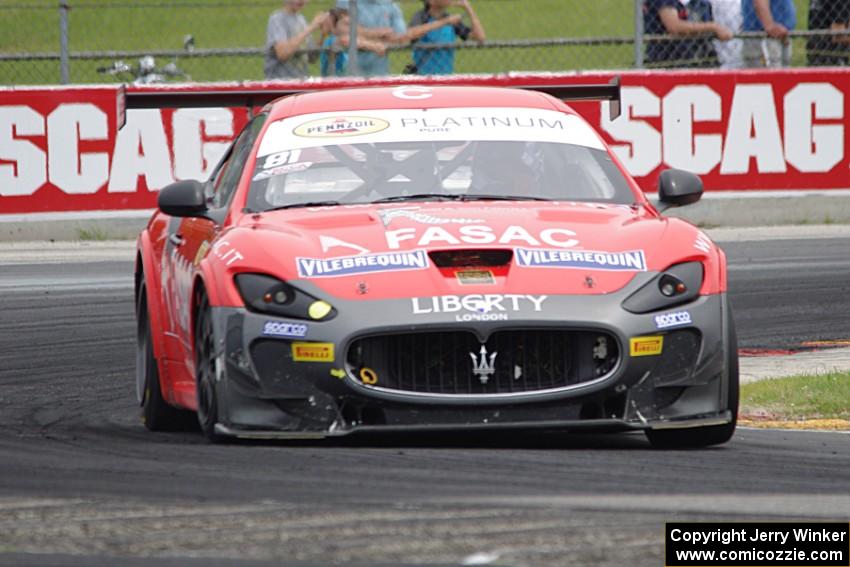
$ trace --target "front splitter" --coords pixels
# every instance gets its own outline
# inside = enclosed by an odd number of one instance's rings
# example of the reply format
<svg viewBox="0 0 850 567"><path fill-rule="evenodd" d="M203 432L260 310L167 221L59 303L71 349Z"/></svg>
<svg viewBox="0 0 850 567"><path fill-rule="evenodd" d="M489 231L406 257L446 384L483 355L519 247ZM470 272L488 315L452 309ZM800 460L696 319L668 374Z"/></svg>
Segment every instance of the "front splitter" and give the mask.
<svg viewBox="0 0 850 567"><path fill-rule="evenodd" d="M637 423L614 419L586 420L556 420L532 422L480 423L462 425L452 424L417 425L364 425L343 429L332 428L327 431L286 431L243 429L229 427L222 424L216 424L215 431L220 435L244 439L267 440L313 440L343 437L353 434L388 434L411 433L469 432L545 430L614 432L621 431L682 429L723 425L732 422L731 412L727 410L716 415L706 416L691 419L659 420Z"/></svg>

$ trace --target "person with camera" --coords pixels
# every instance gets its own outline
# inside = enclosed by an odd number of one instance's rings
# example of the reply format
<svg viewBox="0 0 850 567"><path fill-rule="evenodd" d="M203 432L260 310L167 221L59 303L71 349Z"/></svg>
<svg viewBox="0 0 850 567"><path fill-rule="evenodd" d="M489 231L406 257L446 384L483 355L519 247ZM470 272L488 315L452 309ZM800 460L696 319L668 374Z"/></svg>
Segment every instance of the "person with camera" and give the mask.
<svg viewBox="0 0 850 567"><path fill-rule="evenodd" d="M423 9L414 14L408 27L408 39L419 47L413 49L413 62L406 67L405 72L426 75L450 74L454 72L455 58L455 49L451 47L425 49L429 45L452 45L459 38L464 41L471 39L482 43L485 39L485 31L476 13L469 0L425 0ZM461 8L468 18L471 26L464 25L460 14L449 15L448 9L453 7Z"/></svg>

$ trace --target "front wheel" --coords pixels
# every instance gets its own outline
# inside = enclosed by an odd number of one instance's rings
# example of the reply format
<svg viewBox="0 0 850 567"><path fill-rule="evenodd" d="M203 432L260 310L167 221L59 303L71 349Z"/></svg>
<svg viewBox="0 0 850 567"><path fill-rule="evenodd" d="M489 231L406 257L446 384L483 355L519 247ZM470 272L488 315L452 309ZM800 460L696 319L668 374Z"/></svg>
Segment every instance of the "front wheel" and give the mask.
<svg viewBox="0 0 850 567"><path fill-rule="evenodd" d="M142 409L142 421L147 429L153 431L173 431L182 429L185 424L185 412L170 405L164 400L161 388L157 361L154 357L146 291L146 287L143 283L140 289L137 304L136 384L137 397Z"/></svg>
<svg viewBox="0 0 850 567"><path fill-rule="evenodd" d="M682 429L664 430L649 430L645 433L653 447L665 449L672 448L695 448L723 444L730 440L736 429L740 390L739 383L739 365L737 345L737 337L733 321L730 314L727 336L728 340L728 347L727 360L729 381L728 386L727 408L732 414L732 420L728 423L720 425Z"/></svg>
<svg viewBox="0 0 850 567"><path fill-rule="evenodd" d="M217 363L211 313L209 303L205 294L201 292L197 302L197 308L195 324L194 343L196 377L197 409L198 422L205 437L212 442L220 441L220 437L215 431L215 426L218 420L218 403L216 387L216 375Z"/></svg>

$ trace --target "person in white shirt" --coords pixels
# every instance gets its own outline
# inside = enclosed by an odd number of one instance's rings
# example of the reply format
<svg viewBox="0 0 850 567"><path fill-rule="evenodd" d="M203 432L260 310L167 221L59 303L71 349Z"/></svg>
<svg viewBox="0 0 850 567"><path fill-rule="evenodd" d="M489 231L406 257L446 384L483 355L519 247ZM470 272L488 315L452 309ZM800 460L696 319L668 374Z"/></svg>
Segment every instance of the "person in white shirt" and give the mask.
<svg viewBox="0 0 850 567"><path fill-rule="evenodd" d="M713 19L736 34L741 33L743 20L741 0L710 0L712 7ZM739 38L719 42L716 38L713 42L721 69L738 69L744 67L742 49L743 41Z"/></svg>

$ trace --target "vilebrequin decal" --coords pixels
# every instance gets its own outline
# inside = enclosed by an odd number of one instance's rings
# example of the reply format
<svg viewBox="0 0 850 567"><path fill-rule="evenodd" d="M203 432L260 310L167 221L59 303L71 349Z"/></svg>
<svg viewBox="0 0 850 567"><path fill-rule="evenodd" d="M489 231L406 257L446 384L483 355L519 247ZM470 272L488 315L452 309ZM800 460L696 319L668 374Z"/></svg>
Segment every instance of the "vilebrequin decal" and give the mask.
<svg viewBox="0 0 850 567"><path fill-rule="evenodd" d="M359 274L388 272L426 269L429 265L428 255L425 250L414 250L412 251L404 251L364 254L331 258L310 258L300 257L296 258L296 266L300 278L315 278L349 276Z"/></svg>
<svg viewBox="0 0 850 567"><path fill-rule="evenodd" d="M612 271L647 271L644 250L638 250L619 252L611 252L580 250L536 249L516 248L515 255L517 265L522 267L537 268L559 268L590 269Z"/></svg>

